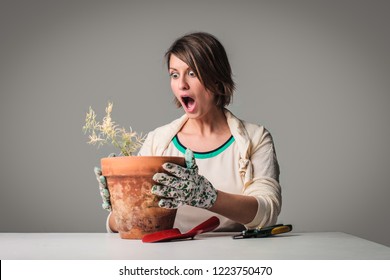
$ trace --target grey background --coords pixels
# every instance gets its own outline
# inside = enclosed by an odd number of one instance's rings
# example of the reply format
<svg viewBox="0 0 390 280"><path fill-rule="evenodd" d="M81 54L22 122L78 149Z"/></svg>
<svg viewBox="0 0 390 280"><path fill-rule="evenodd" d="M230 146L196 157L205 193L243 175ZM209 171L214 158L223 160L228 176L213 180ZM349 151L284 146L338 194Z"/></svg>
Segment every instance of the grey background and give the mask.
<svg viewBox="0 0 390 280"><path fill-rule="evenodd" d="M0 5L0 232L104 232L106 213L100 206L101 202L93 172L100 158L113 151L109 148L97 149L86 144L86 137L81 130L86 112L90 104L101 117L108 99L114 102L114 118L119 124L132 126L137 131L147 132L183 114L174 107L167 74L163 61L163 54L175 38L192 31L207 31L217 36L225 46L231 61L237 88L233 105L228 107L240 118L265 125L273 134L281 169L281 182L283 189L283 206L279 221L293 224L296 232L313 231L342 231L390 246L389 200L390 113L388 109L390 98L389 1L124 1L2 1Z"/></svg>

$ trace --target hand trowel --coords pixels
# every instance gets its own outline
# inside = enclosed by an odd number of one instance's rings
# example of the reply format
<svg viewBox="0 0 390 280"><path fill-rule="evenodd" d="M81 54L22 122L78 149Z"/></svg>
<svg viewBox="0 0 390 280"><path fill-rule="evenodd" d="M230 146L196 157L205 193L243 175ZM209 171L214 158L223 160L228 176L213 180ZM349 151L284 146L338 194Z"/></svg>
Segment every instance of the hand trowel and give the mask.
<svg viewBox="0 0 390 280"><path fill-rule="evenodd" d="M202 233L211 231L218 227L220 223L219 219L215 215L207 220L198 225L189 231L185 233L181 233L179 229L177 228L165 230L157 232L144 235L141 242L148 243L167 241L181 239L193 238L197 235Z"/></svg>

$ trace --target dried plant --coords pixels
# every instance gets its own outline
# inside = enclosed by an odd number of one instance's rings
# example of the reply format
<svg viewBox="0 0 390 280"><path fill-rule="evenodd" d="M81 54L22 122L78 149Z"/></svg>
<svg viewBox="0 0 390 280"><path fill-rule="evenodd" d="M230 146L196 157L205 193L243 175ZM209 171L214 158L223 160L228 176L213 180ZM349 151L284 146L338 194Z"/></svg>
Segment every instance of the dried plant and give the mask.
<svg viewBox="0 0 390 280"><path fill-rule="evenodd" d="M85 124L83 127L83 130L85 134L89 133L89 139L88 144L97 145L99 149L99 147L105 144L111 144L116 148L120 149L120 155L127 156L131 156L136 151L140 148L145 140L146 136L133 131L131 127L130 127L128 132L124 127L121 127L114 122L111 117L113 103L109 102L105 110L106 114L101 123L96 120L96 114L92 108L90 107L86 115Z"/></svg>

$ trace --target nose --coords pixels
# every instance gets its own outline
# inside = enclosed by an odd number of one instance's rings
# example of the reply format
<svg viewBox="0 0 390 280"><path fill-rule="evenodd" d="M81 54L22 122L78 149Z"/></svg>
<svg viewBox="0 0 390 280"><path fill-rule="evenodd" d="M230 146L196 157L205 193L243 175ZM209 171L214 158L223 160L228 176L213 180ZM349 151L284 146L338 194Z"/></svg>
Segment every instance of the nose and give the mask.
<svg viewBox="0 0 390 280"><path fill-rule="evenodd" d="M184 75L180 77L178 83L179 89L182 90L187 90L189 89L189 85L186 79L186 76Z"/></svg>

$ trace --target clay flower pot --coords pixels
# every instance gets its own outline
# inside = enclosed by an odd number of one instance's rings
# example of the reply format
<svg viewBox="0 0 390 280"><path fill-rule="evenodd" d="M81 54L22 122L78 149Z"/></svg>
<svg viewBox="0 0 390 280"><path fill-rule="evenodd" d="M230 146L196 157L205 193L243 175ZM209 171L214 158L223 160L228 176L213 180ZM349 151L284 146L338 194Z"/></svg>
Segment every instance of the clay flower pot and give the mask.
<svg viewBox="0 0 390 280"><path fill-rule="evenodd" d="M119 232L121 238L128 239L140 239L146 234L167 229L173 228L176 213L176 209L165 209L158 206L158 198L151 193L151 187L156 183L151 179L156 172L164 172L161 165L166 162L170 162L185 166L185 159L181 157L149 156L124 156L122 157L117 157L101 158L102 175L106 177L112 206L112 209Z"/></svg>

